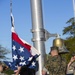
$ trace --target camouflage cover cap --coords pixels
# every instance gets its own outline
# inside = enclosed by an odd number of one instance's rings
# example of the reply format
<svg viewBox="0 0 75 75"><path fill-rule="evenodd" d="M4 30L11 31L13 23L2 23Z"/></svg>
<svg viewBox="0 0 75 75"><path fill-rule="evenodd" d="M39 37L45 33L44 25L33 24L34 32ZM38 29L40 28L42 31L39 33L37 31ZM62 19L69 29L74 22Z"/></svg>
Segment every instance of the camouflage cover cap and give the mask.
<svg viewBox="0 0 75 75"><path fill-rule="evenodd" d="M59 48L56 46L52 46L51 48L51 52L52 50L56 50L59 51Z"/></svg>

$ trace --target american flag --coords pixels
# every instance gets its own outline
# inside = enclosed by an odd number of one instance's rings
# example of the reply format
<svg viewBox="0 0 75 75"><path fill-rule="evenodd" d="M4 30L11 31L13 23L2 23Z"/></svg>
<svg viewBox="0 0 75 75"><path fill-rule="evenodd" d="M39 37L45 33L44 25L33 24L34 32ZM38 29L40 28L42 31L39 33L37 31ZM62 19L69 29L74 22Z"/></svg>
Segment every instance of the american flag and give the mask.
<svg viewBox="0 0 75 75"><path fill-rule="evenodd" d="M15 70L19 67L17 66L24 66L25 65L30 68L36 68L36 58L40 55L38 51L32 46L25 41L26 40L21 39L15 31L14 26L12 25L12 29L11 28L12 32L12 57L13 61L12 62L4 61L4 62L7 66L13 70ZM13 25L14 24L13 21L12 20L12 23ZM12 19L13 20L12 14L11 17Z"/></svg>

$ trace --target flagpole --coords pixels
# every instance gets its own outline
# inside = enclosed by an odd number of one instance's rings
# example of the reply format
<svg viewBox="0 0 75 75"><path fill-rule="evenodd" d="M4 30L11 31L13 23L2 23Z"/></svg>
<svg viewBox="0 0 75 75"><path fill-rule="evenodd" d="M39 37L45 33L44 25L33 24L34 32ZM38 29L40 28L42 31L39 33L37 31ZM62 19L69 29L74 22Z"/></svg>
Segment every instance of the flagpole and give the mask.
<svg viewBox="0 0 75 75"><path fill-rule="evenodd" d="M73 0L73 4L74 14L74 23L75 21L75 0Z"/></svg>
<svg viewBox="0 0 75 75"><path fill-rule="evenodd" d="M38 72L37 70L36 75L42 75L42 68L44 67L44 63L45 51L45 34L43 22L43 18L42 7L42 0L30 0L31 2L31 7L32 21L32 28L33 38L32 39L34 47L38 50L41 55L40 56L38 59L38 64L39 64L38 68Z"/></svg>
<svg viewBox="0 0 75 75"><path fill-rule="evenodd" d="M10 13L12 13L12 0L10 0Z"/></svg>
<svg viewBox="0 0 75 75"><path fill-rule="evenodd" d="M14 17L12 13L12 0L10 0L10 11L11 23L12 27L14 27Z"/></svg>

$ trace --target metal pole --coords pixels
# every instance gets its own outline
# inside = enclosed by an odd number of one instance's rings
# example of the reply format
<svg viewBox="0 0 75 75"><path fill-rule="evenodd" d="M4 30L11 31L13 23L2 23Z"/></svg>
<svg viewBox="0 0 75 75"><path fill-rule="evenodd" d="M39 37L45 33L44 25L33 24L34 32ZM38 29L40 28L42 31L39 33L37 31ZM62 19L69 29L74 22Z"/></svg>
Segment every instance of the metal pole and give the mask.
<svg viewBox="0 0 75 75"><path fill-rule="evenodd" d="M73 4L74 14L74 23L75 21L75 0L73 0Z"/></svg>
<svg viewBox="0 0 75 75"><path fill-rule="evenodd" d="M34 47L38 50L41 55L38 59L39 67L37 73L36 71L36 75L42 75L42 69L44 65L44 61L45 51L45 42L44 44L45 38L45 32L43 24L43 20L42 7L42 0L30 0L31 2L31 7L32 21L32 28L33 38L32 39Z"/></svg>

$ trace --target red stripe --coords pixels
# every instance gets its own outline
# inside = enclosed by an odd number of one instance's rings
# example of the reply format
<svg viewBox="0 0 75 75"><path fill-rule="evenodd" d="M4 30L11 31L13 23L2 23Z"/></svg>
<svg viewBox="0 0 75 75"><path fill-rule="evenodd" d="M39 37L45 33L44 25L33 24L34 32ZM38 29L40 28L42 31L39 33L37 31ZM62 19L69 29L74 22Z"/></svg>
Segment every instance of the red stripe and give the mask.
<svg viewBox="0 0 75 75"><path fill-rule="evenodd" d="M23 43L16 33L12 32L12 40L16 41L17 42L28 50L30 51L31 47L31 46L25 43L26 44Z"/></svg>

